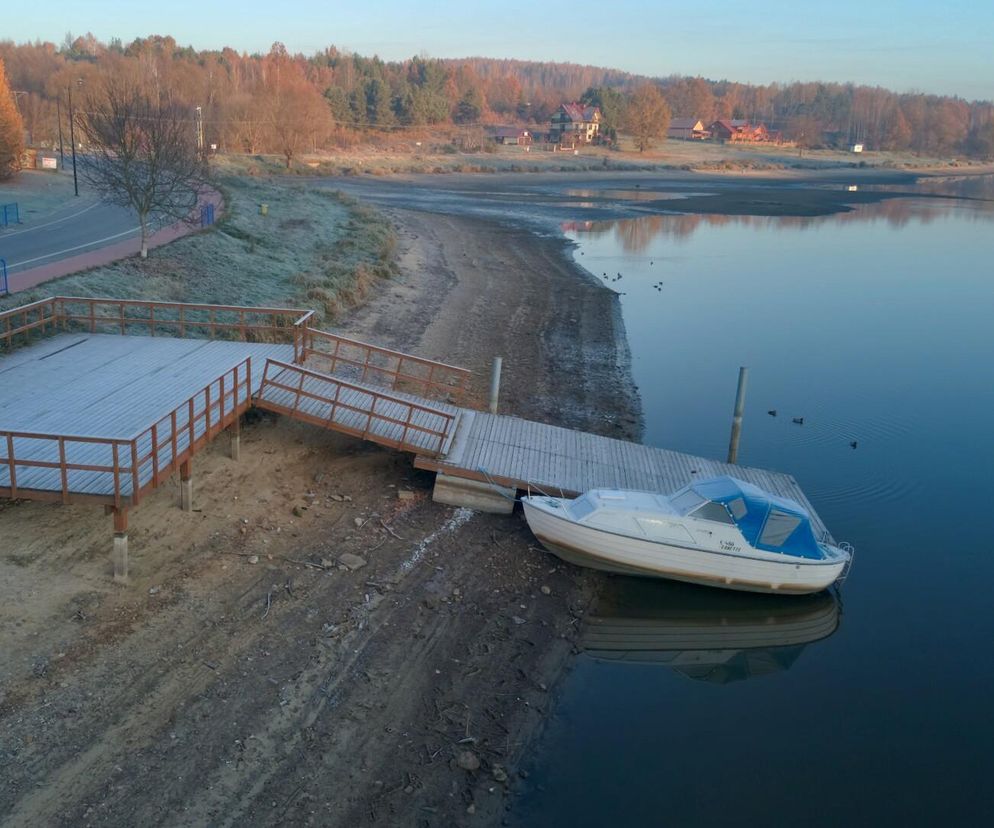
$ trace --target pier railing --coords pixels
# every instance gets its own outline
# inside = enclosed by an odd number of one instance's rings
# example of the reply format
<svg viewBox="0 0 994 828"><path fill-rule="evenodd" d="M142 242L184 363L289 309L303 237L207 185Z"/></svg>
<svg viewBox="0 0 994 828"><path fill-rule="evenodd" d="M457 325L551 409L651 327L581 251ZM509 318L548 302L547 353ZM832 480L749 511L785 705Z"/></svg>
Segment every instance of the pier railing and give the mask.
<svg viewBox="0 0 994 828"><path fill-rule="evenodd" d="M149 336L163 335L182 338L190 337L258 342L294 343L295 362L303 359L304 335L315 313L304 309L237 306L92 297L72 297L56 296L0 313L0 344L9 349L33 338L61 331L83 330L93 333L137 334Z"/></svg>
<svg viewBox="0 0 994 828"><path fill-rule="evenodd" d="M329 375L275 360L269 359L266 364L261 387L256 399L256 405L315 425L355 436L393 448L428 456L442 454L453 427L457 414L343 380Z"/></svg>
<svg viewBox="0 0 994 828"><path fill-rule="evenodd" d="M0 430L0 497L55 498L65 503L90 500L113 504L117 508L137 505L146 491L156 487L183 463L225 429L234 424L251 405L251 358L246 359L206 385L155 423L128 439L86 435L61 435L33 432Z"/></svg>
<svg viewBox="0 0 994 828"><path fill-rule="evenodd" d="M311 363L327 369L327 372L363 383L382 385L392 390L415 394L421 397L461 403L466 394L471 372L467 369L372 345L335 334L307 328L304 333L303 363Z"/></svg>

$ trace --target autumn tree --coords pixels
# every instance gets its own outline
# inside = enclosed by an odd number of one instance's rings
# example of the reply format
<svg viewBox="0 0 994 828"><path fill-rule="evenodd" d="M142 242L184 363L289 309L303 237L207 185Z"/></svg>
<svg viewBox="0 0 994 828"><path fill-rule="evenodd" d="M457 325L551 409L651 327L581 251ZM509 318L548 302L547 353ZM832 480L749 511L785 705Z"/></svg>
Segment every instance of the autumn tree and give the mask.
<svg viewBox="0 0 994 828"><path fill-rule="evenodd" d="M785 132L787 137L795 143L799 150L821 146L823 127L815 116L802 114L794 116L788 120Z"/></svg>
<svg viewBox="0 0 994 828"><path fill-rule="evenodd" d="M654 140L665 135L669 125L671 114L669 107L656 84L646 83L635 90L628 102L626 122L628 131L632 134L639 152L643 152L652 146Z"/></svg>
<svg viewBox="0 0 994 828"><path fill-rule="evenodd" d="M81 158L81 173L105 201L135 210L141 229L141 257L148 256L147 240L154 224L165 219L191 221L200 196L210 184L206 165L198 151L193 113L188 108L163 103L132 81L108 78L87 97L84 117L79 118L79 127L88 150Z"/></svg>
<svg viewBox="0 0 994 828"><path fill-rule="evenodd" d="M20 168L21 156L24 149L24 139L23 124L7 80L6 72L3 60L0 60L0 181L9 178L15 174Z"/></svg>
<svg viewBox="0 0 994 828"><path fill-rule="evenodd" d="M330 130L331 122L330 110L325 99L315 86L308 81L298 64L289 57L282 43L275 43L267 57L266 83L262 93L262 109L276 147L285 160L286 168L290 168L294 158L308 146L314 147L318 139Z"/></svg>

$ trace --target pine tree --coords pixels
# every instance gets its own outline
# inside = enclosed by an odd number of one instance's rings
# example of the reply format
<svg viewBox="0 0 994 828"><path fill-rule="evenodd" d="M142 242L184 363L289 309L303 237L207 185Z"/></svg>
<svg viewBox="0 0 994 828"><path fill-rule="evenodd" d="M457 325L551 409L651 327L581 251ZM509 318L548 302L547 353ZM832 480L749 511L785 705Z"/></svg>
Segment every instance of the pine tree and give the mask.
<svg viewBox="0 0 994 828"><path fill-rule="evenodd" d="M21 158L24 148L24 132L23 123L7 80L4 64L0 58L0 180L8 179L20 169Z"/></svg>

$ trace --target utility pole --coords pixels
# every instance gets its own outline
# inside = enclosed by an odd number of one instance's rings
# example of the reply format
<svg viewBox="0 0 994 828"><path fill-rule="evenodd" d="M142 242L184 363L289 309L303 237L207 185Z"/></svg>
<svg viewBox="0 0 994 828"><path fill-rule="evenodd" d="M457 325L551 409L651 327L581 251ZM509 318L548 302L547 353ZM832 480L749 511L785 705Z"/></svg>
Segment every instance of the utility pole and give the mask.
<svg viewBox="0 0 994 828"><path fill-rule="evenodd" d="M202 158L204 157L204 138L202 106L196 106L197 124L197 143L198 151Z"/></svg>
<svg viewBox="0 0 994 828"><path fill-rule="evenodd" d="M76 198L79 196L76 156L76 144L74 134L74 114L71 94L72 82L68 86L69 120L70 118L70 135L73 166L74 188Z"/></svg>
<svg viewBox="0 0 994 828"><path fill-rule="evenodd" d="M61 100L61 95L56 97L57 109L58 131L59 142L60 162L60 170L64 169L63 131L62 131L61 108L60 102Z"/></svg>

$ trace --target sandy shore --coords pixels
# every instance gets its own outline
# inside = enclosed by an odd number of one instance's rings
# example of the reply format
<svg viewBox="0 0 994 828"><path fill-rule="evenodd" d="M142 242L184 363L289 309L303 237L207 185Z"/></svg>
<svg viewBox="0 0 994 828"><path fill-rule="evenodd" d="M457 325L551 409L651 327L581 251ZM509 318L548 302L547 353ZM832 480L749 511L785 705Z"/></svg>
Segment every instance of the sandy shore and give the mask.
<svg viewBox="0 0 994 828"><path fill-rule="evenodd" d="M473 514L436 505L430 499L432 476L412 470L410 458L284 420L257 416L243 431L242 461L234 464L219 445L198 460L196 513L179 512L173 486L156 492L132 517L132 586L120 589L108 578L109 521L97 509L29 503L0 504L4 540L0 565L0 750L5 766L0 792L3 825L497 825L520 778L518 762L541 726L557 679L566 665L597 578L538 550L522 518ZM564 243L486 221L396 210L402 245L402 277L381 286L343 325L356 335L474 368L476 399L484 399L492 356L506 360L501 410L618 436L638 437L639 417L616 299L564 257ZM366 563L354 572L337 563L346 551Z"/></svg>

